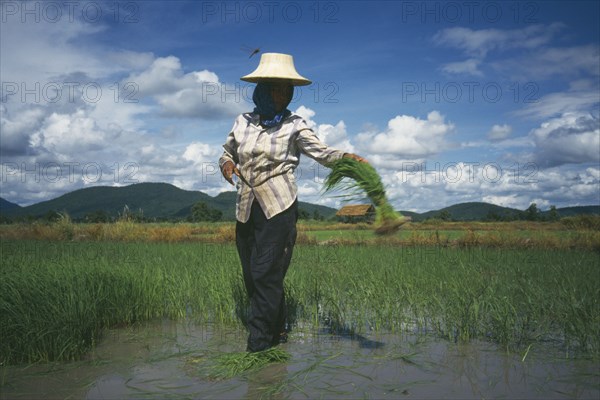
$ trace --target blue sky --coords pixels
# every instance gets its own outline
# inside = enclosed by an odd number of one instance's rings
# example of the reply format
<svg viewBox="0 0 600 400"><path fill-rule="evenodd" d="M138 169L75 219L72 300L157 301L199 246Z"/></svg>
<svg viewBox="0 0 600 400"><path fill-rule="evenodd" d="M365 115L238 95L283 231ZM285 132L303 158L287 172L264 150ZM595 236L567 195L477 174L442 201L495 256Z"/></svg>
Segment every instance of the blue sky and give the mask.
<svg viewBox="0 0 600 400"><path fill-rule="evenodd" d="M392 203L401 210L426 211L468 201L484 201L525 210L533 201L541 208L599 204L600 156L600 17L598 1L487 1L457 2L387 1L381 2L341 1L321 2L123 1L26 2L2 1L0 33L1 197L25 206L72 190L95 185L125 185L137 182L167 182L187 190L200 190L213 195L232 188L216 172L216 162L235 115L253 109L250 100L253 86L238 79L256 68L260 56L250 57L243 47L293 54L297 70L314 84L299 89L289 109L303 116L327 145L363 155L380 171ZM322 194L322 180L328 171L305 157L298 172L300 200L338 207L338 198Z"/></svg>

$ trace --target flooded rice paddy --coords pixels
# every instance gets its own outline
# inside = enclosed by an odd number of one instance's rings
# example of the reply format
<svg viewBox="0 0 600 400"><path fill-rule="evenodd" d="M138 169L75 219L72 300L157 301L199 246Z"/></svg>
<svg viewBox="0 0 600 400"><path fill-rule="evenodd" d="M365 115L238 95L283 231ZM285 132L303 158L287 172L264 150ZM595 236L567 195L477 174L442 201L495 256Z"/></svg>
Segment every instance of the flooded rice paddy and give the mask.
<svg viewBox="0 0 600 400"><path fill-rule="evenodd" d="M434 399L444 398L465 399L600 399L600 363L592 359L570 358L564 349L537 343L519 353L510 353L495 344L476 340L456 343L426 335L417 336L392 334L338 335L327 332L293 332L288 343L281 345L292 357L287 363L275 364L228 379L216 379L211 376L211 360L223 353L243 351L246 337L244 329L217 329L209 325L196 325L191 322L162 319L125 328L110 330L84 360L76 362L46 363L0 367L0 399L177 399L181 398L204 399Z"/></svg>
<svg viewBox="0 0 600 400"><path fill-rule="evenodd" d="M241 283L238 257L232 244L116 242L49 242L31 240L2 242L2 267L0 273L0 399L322 399L489 399L600 399L600 277L598 270L600 255L596 250L566 250L523 248L442 247L352 246L298 246L286 282L293 334L282 348L291 355L288 361L224 379L217 378L215 363L220 356L245 350L246 333L242 327L247 298Z"/></svg>

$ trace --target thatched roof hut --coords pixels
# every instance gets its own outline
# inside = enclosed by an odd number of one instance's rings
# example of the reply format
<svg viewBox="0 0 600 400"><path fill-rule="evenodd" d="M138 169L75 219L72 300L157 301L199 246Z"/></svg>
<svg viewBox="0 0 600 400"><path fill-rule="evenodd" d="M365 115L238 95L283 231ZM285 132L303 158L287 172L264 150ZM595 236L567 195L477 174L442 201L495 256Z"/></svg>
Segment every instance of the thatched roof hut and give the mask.
<svg viewBox="0 0 600 400"><path fill-rule="evenodd" d="M348 205L344 206L339 210L337 211L336 216L341 217L367 217L375 213L375 207L371 204L361 204L359 205Z"/></svg>

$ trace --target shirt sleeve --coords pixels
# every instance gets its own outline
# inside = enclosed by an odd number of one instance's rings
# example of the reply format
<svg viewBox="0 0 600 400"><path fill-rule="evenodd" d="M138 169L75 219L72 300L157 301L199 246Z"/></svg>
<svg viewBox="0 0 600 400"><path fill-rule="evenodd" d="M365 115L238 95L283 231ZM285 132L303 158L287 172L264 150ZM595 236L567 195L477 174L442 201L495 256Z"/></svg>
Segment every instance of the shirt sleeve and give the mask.
<svg viewBox="0 0 600 400"><path fill-rule="evenodd" d="M303 120L299 125L298 134L296 139L296 143L301 152L305 154L316 161L325 166L330 163L338 160L343 157L344 153L343 151L331 148L321 141L311 129L307 125Z"/></svg>
<svg viewBox="0 0 600 400"><path fill-rule="evenodd" d="M235 138L234 132L238 124L238 120L237 118L229 134L224 145L223 144L224 151L219 159L219 166L221 170L224 164L229 161L233 162L234 164L238 164L238 157L237 152L238 144Z"/></svg>

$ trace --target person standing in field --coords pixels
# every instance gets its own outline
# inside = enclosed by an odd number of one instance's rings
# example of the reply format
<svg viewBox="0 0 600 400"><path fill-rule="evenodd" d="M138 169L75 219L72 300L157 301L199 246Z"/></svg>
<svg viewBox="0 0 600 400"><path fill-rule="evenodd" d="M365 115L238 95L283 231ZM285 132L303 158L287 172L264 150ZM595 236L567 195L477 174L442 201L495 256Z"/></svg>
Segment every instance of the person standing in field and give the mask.
<svg viewBox="0 0 600 400"><path fill-rule="evenodd" d="M248 82L257 83L253 94L254 110L237 117L223 147L224 151L219 160L219 165L224 178L233 185L233 175L237 175L236 226L236 244L242 267L244 283L250 300L249 331L247 350L253 352L265 350L287 340L286 307L284 288L284 279L290 263L296 238L296 224L298 217L297 188L293 173L299 162L301 154L305 154L324 166L343 157L352 158L365 163L365 158L329 147L320 140L300 116L289 111L287 107L293 98L294 86L310 85L311 81L300 75L296 70L291 55L276 53L264 53L256 70L240 79Z"/></svg>

